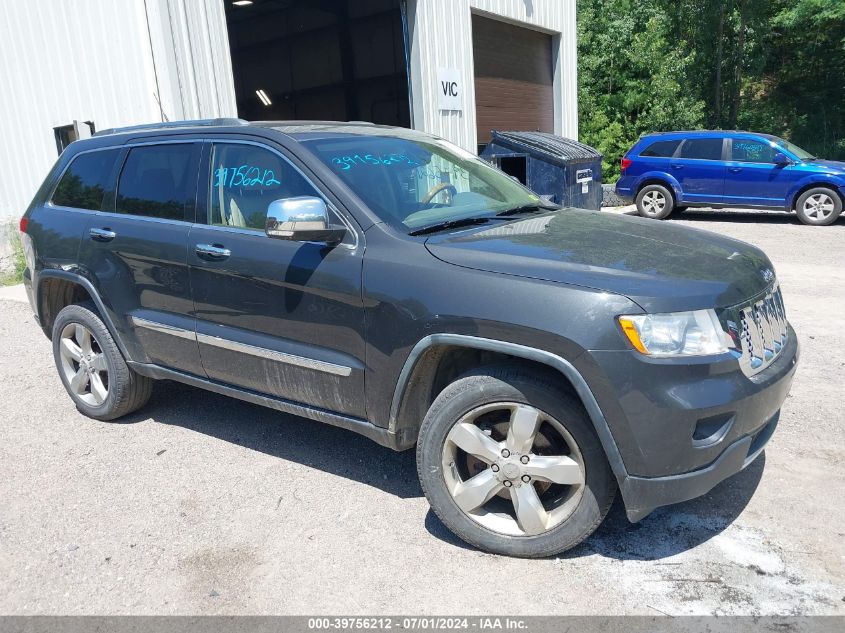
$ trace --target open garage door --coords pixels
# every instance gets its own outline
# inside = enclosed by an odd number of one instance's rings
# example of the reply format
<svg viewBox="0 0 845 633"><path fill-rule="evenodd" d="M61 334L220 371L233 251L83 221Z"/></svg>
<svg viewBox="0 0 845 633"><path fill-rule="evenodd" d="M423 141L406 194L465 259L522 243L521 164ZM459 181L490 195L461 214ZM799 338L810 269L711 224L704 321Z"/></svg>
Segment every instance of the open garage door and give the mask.
<svg viewBox="0 0 845 633"><path fill-rule="evenodd" d="M491 140L491 130L531 131L554 132L554 106L552 36L546 34L473 14L472 21L477 129L479 149Z"/></svg>
<svg viewBox="0 0 845 633"><path fill-rule="evenodd" d="M409 98L403 23L400 0L254 0L250 2L227 1L225 5L238 112L239 116L249 120L365 120L383 124L410 126Z"/></svg>

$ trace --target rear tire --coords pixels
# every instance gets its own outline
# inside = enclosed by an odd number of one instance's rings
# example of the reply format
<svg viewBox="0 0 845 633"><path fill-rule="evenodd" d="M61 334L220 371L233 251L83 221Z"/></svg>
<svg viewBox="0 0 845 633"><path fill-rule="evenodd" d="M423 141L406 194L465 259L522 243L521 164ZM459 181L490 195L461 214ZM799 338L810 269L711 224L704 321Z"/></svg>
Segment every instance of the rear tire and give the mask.
<svg viewBox="0 0 845 633"><path fill-rule="evenodd" d="M831 189L824 187L819 187L808 190L797 199L795 210L801 222L808 225L819 226L824 226L832 224L838 219L843 209L843 202L838 193Z"/></svg>
<svg viewBox="0 0 845 633"><path fill-rule="evenodd" d="M662 185L656 184L651 184L644 187L640 190L636 198L636 204L639 214L643 217L660 220L664 219L670 215L674 208L674 198L669 189Z"/></svg>
<svg viewBox="0 0 845 633"><path fill-rule="evenodd" d="M615 496L616 482L591 423L581 404L542 374L516 366L489 366L464 374L440 393L424 418L417 444L417 466L420 483L435 514L459 538L483 550L504 555L535 558L557 554L570 549L592 534L604 519Z"/></svg>
<svg viewBox="0 0 845 633"><path fill-rule="evenodd" d="M99 316L93 303L86 302L67 306L59 312L53 326L52 337L54 358L61 380L78 410L88 417L106 421L122 417L142 407L151 398L152 380L137 373L128 367L110 332Z"/></svg>

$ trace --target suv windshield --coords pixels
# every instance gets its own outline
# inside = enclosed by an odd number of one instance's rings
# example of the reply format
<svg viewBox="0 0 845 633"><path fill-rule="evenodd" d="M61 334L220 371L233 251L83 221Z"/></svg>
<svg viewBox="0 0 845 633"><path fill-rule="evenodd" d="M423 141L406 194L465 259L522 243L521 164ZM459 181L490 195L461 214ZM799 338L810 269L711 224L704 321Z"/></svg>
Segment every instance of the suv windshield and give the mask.
<svg viewBox="0 0 845 633"><path fill-rule="evenodd" d="M431 138L388 136L354 136L345 135L301 142L330 168L384 221L403 231L412 232L437 225L460 226L469 218L490 218L501 212L521 208L528 209L544 205L539 198L510 177L479 158L443 140Z"/></svg>
<svg viewBox="0 0 845 633"><path fill-rule="evenodd" d="M790 142L778 137L771 137L776 143L801 160L813 160L816 158L813 154Z"/></svg>

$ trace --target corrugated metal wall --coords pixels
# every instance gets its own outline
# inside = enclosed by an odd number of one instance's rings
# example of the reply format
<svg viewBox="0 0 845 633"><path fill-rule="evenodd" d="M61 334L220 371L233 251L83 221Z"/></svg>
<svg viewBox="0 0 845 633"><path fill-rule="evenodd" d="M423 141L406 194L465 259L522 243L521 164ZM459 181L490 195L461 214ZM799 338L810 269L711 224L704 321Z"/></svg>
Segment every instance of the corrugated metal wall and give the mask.
<svg viewBox="0 0 845 633"><path fill-rule="evenodd" d="M98 129L162 120L162 111L169 119L236 116L223 3L219 0L81 0L72 3L61 0L28 0L24 2L0 2L0 80L4 89L0 93L0 218L21 215L57 156L53 128L79 121L92 120Z"/></svg>
<svg viewBox="0 0 845 633"><path fill-rule="evenodd" d="M413 127L441 136L471 151L476 149L474 74L471 15L475 13L553 34L555 109L555 132L577 140L577 101L576 0L408 0ZM437 77L438 68L458 69L464 87L463 108L462 112L438 110Z"/></svg>

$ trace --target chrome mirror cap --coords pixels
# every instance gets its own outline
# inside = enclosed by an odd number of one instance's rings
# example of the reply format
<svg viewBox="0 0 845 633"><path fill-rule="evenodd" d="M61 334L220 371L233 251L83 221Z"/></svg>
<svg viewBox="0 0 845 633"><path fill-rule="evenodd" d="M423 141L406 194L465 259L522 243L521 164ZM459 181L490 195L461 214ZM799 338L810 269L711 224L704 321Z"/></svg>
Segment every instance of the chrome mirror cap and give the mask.
<svg viewBox="0 0 845 633"><path fill-rule="evenodd" d="M321 241L330 244L338 244L346 233L346 228L342 226L334 226L329 224L329 215L325 200L310 195L276 200L270 203L268 207L265 229L267 236L272 238L299 241Z"/></svg>

